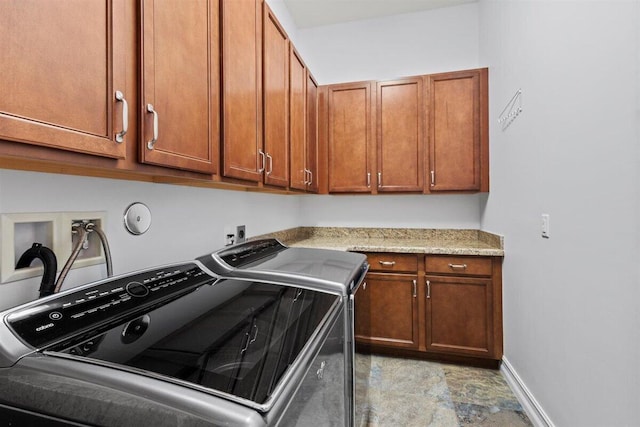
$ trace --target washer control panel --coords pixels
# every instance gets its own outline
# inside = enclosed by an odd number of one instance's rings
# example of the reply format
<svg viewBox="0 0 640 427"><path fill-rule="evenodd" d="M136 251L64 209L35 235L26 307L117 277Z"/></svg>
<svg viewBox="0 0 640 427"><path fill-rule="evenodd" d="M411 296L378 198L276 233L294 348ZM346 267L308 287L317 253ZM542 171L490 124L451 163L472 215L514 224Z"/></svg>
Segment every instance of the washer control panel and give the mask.
<svg viewBox="0 0 640 427"><path fill-rule="evenodd" d="M103 281L74 292L65 292L34 304L29 304L12 312L5 317L5 321L11 330L26 343L35 348L42 348L76 334L109 322L133 312L171 300L204 284L210 283L215 280L194 263L187 263L159 269L155 269Z"/></svg>

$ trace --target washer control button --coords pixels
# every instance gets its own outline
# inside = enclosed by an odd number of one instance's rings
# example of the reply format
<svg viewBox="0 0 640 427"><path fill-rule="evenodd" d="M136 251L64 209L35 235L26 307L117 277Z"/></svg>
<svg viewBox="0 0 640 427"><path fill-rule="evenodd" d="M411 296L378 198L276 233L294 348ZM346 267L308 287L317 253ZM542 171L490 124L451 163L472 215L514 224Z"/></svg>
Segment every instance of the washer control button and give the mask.
<svg viewBox="0 0 640 427"><path fill-rule="evenodd" d="M143 297L149 294L149 290L146 286L139 282L131 282L126 285L126 290L128 294L134 297Z"/></svg>
<svg viewBox="0 0 640 427"><path fill-rule="evenodd" d="M49 318L52 320L59 320L63 317L62 313L58 312L59 311L54 311L49 314Z"/></svg>

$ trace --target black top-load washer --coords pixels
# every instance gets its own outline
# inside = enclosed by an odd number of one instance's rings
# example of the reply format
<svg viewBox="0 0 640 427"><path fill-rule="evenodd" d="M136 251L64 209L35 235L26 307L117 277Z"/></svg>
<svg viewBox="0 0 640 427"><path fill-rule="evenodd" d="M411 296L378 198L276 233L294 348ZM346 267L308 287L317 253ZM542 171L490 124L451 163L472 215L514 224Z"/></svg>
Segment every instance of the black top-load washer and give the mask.
<svg viewBox="0 0 640 427"><path fill-rule="evenodd" d="M335 251L286 247L276 240L269 239L240 244L188 262L134 272L65 291L0 313L0 418L12 425L194 426L349 425L354 424L354 385L353 296L369 267L363 255Z"/></svg>

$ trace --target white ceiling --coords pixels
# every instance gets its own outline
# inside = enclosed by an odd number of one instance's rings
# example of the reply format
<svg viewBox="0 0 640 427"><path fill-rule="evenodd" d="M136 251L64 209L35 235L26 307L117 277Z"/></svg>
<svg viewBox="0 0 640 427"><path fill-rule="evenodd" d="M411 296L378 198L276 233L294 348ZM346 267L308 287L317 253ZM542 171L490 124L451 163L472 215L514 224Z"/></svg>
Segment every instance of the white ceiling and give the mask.
<svg viewBox="0 0 640 427"><path fill-rule="evenodd" d="M283 0L298 28L306 28L345 22L414 12L457 5L474 2L478 0Z"/></svg>

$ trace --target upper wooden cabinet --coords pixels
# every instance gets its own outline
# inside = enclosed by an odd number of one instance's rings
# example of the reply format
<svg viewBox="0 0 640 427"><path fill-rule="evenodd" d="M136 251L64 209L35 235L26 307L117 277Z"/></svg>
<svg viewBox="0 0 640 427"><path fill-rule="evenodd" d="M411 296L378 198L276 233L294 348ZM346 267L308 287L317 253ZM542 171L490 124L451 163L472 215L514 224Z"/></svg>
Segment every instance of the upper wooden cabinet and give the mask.
<svg viewBox="0 0 640 427"><path fill-rule="evenodd" d="M205 0L185 2L178 0L143 0L142 5L142 63L141 136L140 151L142 162L213 174L217 172L219 141L219 5L218 0Z"/></svg>
<svg viewBox="0 0 640 427"><path fill-rule="evenodd" d="M376 174L377 190L381 192L391 191L414 192L422 192L424 173L423 78L417 77L392 81L378 82L376 86L377 141L377 170Z"/></svg>
<svg viewBox="0 0 640 427"><path fill-rule="evenodd" d="M222 104L223 176L257 182L262 180L263 166L266 160L262 154L262 0L221 0L222 49Z"/></svg>
<svg viewBox="0 0 640 427"><path fill-rule="evenodd" d="M289 73L290 43L286 33L269 7L265 3L263 17L263 104L264 148L262 152L264 164L264 184L285 187L289 186Z"/></svg>
<svg viewBox="0 0 640 427"><path fill-rule="evenodd" d="M315 80L306 67L301 57L291 44L290 70L290 188L294 189L317 192L317 93L318 87Z"/></svg>
<svg viewBox="0 0 640 427"><path fill-rule="evenodd" d="M326 137L328 146L328 192L456 192L485 192L489 190L488 153L488 72L486 68L386 81L328 85ZM370 103L370 89L373 84L376 90L374 104Z"/></svg>
<svg viewBox="0 0 640 427"><path fill-rule="evenodd" d="M307 109L306 97L307 95L306 87L307 81L306 68L304 63L299 55L291 45L290 56L290 148L290 187L299 190L306 190L309 179L309 174L306 165L306 149L307 131L306 133L307 119L306 115Z"/></svg>
<svg viewBox="0 0 640 427"><path fill-rule="evenodd" d="M260 0L222 0L223 70L223 172L224 176L282 187L289 186L289 41L286 33L268 6Z"/></svg>
<svg viewBox="0 0 640 427"><path fill-rule="evenodd" d="M445 191L489 191L488 158L488 103L487 84L488 76L487 69L472 70L425 76L429 94L428 122L429 160L428 179L430 192Z"/></svg>
<svg viewBox="0 0 640 427"><path fill-rule="evenodd" d="M113 158L124 158L129 135L122 135L128 124L125 83L126 67L126 18L123 0L80 2L60 0L41 1L3 0L0 4L0 90L0 139L23 142Z"/></svg>
<svg viewBox="0 0 640 427"><path fill-rule="evenodd" d="M328 86L327 118L328 134L328 192L370 192L372 179L371 172L371 160L373 148L372 129L371 98L372 82L347 83Z"/></svg>
<svg viewBox="0 0 640 427"><path fill-rule="evenodd" d="M306 85L306 101L307 105L306 112L306 140L305 149L306 168L308 172L308 176L307 187L310 192L318 192L319 174L318 157L318 84L307 68L306 76L307 80Z"/></svg>

